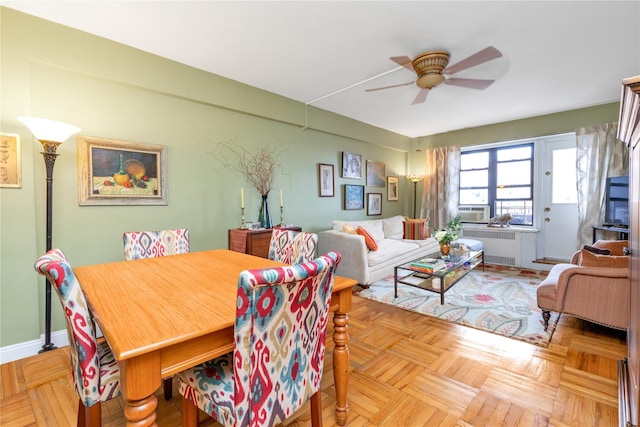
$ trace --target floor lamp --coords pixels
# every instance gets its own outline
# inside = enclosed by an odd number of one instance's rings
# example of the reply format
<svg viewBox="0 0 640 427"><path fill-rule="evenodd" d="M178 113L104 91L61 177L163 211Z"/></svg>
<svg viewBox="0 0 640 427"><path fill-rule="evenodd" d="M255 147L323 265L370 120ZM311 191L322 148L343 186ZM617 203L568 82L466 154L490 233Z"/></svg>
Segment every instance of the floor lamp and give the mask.
<svg viewBox="0 0 640 427"><path fill-rule="evenodd" d="M59 145L81 129L68 124L41 118L29 117L18 117L18 120L26 126L35 138L39 140L43 147L43 151L41 153L44 157L46 171L46 252L52 248L52 228L53 174L54 164L57 156L56 151ZM45 305L45 341L40 353L51 350L56 348L51 341L51 284L47 278L46 284Z"/></svg>
<svg viewBox="0 0 640 427"><path fill-rule="evenodd" d="M419 175L411 174L413 175L408 175L407 174L406 179L413 183L414 187L413 208L413 218L416 219L416 210L417 188L417 183L423 180L424 179L424 175Z"/></svg>

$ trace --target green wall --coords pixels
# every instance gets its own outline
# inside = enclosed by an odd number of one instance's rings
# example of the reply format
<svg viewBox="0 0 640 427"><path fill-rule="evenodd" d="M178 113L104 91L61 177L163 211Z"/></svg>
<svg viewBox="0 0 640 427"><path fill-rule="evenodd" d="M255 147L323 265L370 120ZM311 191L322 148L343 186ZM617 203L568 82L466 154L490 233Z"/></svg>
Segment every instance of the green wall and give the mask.
<svg viewBox="0 0 640 427"><path fill-rule="evenodd" d="M275 189L283 188L286 220L313 232L331 227L331 219L366 219L366 211L346 211L342 209L343 184L364 184L364 180L340 179L341 152L362 153L363 160L384 161L387 175L402 176L421 168L424 148L453 143L464 145L505 138L502 126L509 128L512 138L523 128L530 136L552 133L558 128L573 129L575 121L558 114L558 120L536 118L515 123L439 135L414 140L311 107L306 120L304 104L257 89L0 6L0 75L1 131L21 135L22 189L0 188L0 347L36 340L44 330L44 281L33 271L33 262L45 249L45 171L40 144L15 117L27 115L58 120L80 126L83 135L143 143L159 144L168 146L168 206L79 206L77 161L75 137L60 146L54 172L53 245L63 249L73 265L84 265L123 259L122 232L129 230L189 227L193 251L227 247L227 230L240 225L239 188L245 187L246 220L257 220L260 197L241 176L221 166L209 153L214 144L231 139L249 150L264 144L286 143L287 148L280 159L284 171L276 177ZM318 198L317 163L335 164L336 197ZM383 217L412 212L409 182L400 179L400 202L388 202L383 195ZM574 113L594 123L616 120L618 105ZM53 331L64 329L64 322L58 303L53 301ZM278 194L274 191L270 198L274 222L279 222ZM386 189L367 187L364 191L386 193Z"/></svg>

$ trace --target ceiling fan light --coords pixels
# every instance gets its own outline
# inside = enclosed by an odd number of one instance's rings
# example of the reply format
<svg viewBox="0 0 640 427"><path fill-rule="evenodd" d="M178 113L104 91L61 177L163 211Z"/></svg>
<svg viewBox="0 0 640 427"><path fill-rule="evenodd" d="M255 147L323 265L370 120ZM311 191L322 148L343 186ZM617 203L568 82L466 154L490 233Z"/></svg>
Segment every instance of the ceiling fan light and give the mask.
<svg viewBox="0 0 640 427"><path fill-rule="evenodd" d="M450 56L449 52L443 51L429 51L418 56L412 61L412 65L418 77L416 82L417 86L423 89L430 89L442 83L445 79L442 74L449 61Z"/></svg>
<svg viewBox="0 0 640 427"><path fill-rule="evenodd" d="M442 83L445 79L442 74L432 73L424 74L418 77L416 84L419 87L423 89L430 89Z"/></svg>

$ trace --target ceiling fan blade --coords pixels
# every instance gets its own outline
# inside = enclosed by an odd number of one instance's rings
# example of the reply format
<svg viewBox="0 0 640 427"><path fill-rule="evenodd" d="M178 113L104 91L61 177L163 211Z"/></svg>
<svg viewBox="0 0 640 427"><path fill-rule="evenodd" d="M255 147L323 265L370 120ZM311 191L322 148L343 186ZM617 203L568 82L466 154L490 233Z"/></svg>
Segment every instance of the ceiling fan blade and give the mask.
<svg viewBox="0 0 640 427"><path fill-rule="evenodd" d="M453 74L461 71L481 64L500 57L502 56L502 53L494 47L490 46L445 69L443 73L447 75Z"/></svg>
<svg viewBox="0 0 640 427"><path fill-rule="evenodd" d="M426 99L429 92L428 88L419 90L419 91L411 105L415 105L417 104L424 103Z"/></svg>
<svg viewBox="0 0 640 427"><path fill-rule="evenodd" d="M412 85L413 84L415 83L415 80L405 83L388 86L375 88L365 89L365 92L370 92L382 90L399 87Z"/></svg>
<svg viewBox="0 0 640 427"><path fill-rule="evenodd" d="M412 64L412 59L406 56L394 56L396 57L391 57L390 59L395 62L399 65L409 69L411 71L413 71Z"/></svg>
<svg viewBox="0 0 640 427"><path fill-rule="evenodd" d="M446 79L444 83L450 85L463 87L471 89L483 90L485 89L495 82L495 80L474 79L456 78L450 78Z"/></svg>

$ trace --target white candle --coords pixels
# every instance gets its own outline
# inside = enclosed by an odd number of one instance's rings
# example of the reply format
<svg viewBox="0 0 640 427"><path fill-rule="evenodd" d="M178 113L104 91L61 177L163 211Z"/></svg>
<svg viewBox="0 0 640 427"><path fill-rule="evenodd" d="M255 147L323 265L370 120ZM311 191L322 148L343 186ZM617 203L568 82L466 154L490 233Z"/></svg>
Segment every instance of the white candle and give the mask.
<svg viewBox="0 0 640 427"><path fill-rule="evenodd" d="M244 200L243 189L242 187L240 192L241 198L241 207L243 210L245 206L244 205Z"/></svg>
<svg viewBox="0 0 640 427"><path fill-rule="evenodd" d="M280 207L283 207L283 198L282 189L280 189Z"/></svg>

